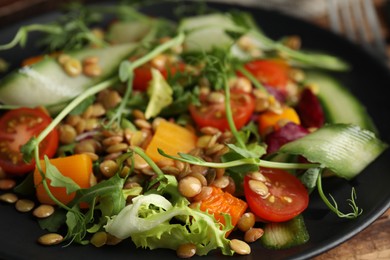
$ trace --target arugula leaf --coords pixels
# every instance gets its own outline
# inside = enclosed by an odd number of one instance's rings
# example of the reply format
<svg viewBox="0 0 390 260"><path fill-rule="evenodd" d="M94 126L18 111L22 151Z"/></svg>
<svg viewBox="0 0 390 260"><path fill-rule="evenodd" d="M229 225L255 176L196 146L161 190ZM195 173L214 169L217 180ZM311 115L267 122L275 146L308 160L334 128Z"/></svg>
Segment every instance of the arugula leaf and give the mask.
<svg viewBox="0 0 390 260"><path fill-rule="evenodd" d="M233 144L227 144L228 147L232 150L238 154L239 154L244 158L259 158L266 153L266 149L262 146L257 144L258 143L251 143L246 146L246 148L242 148L237 146Z"/></svg>
<svg viewBox="0 0 390 260"><path fill-rule="evenodd" d="M38 222L41 228L49 231L50 232L57 232L66 221L66 213L68 212L62 209L57 209L52 215L46 218L40 219L39 218Z"/></svg>

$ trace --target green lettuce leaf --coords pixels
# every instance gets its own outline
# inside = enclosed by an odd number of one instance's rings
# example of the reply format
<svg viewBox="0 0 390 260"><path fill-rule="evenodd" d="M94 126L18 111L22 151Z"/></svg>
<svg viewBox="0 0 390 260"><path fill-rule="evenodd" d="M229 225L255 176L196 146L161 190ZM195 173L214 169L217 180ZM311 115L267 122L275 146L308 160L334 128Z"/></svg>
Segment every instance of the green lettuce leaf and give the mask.
<svg viewBox="0 0 390 260"><path fill-rule="evenodd" d="M130 237L137 247L150 248L150 249L161 248L167 248L175 250L182 244L187 243L192 243L196 245L198 255L205 255L212 250L220 248L223 254L232 256L233 252L229 246L229 241L225 236L227 231L232 228L231 224L224 226L217 222L213 216L199 210L190 208L184 203L180 203L173 205L163 196L156 194L150 194L148 195L141 195L133 199L133 204L127 206L117 215L108 220L105 226L105 230L109 233L119 238L124 239ZM230 223L230 217L226 216L226 223ZM175 219L175 221L170 220Z"/></svg>

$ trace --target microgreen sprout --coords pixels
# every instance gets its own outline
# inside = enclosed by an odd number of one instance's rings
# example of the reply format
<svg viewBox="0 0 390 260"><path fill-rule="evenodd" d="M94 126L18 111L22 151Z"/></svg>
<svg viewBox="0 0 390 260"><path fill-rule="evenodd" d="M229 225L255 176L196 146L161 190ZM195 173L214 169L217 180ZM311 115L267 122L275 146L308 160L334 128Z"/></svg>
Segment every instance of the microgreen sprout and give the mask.
<svg viewBox="0 0 390 260"><path fill-rule="evenodd" d="M335 213L338 217L343 218L352 219L356 218L362 214L363 210L357 206L356 201L355 201L357 197L355 188L353 187L351 191L351 198L346 201L348 201L351 208L352 208L352 212L346 213L341 212L338 208L338 206L335 200L332 195L329 194L330 197L332 201L331 203L328 198L326 196L323 191L322 184L322 174L319 174L317 181L317 186L318 192L321 198L330 210Z"/></svg>

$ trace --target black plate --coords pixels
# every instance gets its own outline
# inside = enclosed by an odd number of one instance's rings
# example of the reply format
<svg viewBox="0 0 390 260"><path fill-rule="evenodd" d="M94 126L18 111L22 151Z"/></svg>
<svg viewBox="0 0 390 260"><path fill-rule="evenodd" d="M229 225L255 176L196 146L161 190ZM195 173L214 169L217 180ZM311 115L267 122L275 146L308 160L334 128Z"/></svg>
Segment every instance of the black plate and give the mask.
<svg viewBox="0 0 390 260"><path fill-rule="evenodd" d="M310 258L334 247L345 241L364 229L388 209L390 205L390 152L386 151L358 177L349 183L339 179L329 179L324 182L324 190L333 194L342 209L348 210L347 203L342 203L350 196L351 186L356 187L358 198L358 205L364 209L364 213L356 220L341 220L328 211L316 194L312 195L308 210L303 214L311 237L309 242L304 245L285 250L273 251L264 249L258 243L252 244L252 254L239 259L265 258L270 259L297 259ZM384 63L360 48L333 34L303 21L286 16L276 12L239 7L243 10L251 12L268 35L275 39L287 35L301 35L304 48L324 51L334 54L343 58L354 66L351 71L342 75L336 75L366 106L377 125L383 140L390 144L390 128L388 112L390 111L389 92L390 73ZM10 205L0 204L0 259L110 259L165 258L175 258L175 252L168 250L149 250L135 249L130 241L126 241L117 246L111 247L95 248L91 246L83 246L73 245L66 247L57 246L51 247L40 247L36 242L37 237L46 232L41 230L30 213L19 213ZM44 22L52 20L57 14L51 13L15 24L0 30L1 42L8 42L20 25L35 22ZM38 52L33 48L20 49L16 48L8 52L0 53L2 57L12 61L15 68L22 58ZM172 13L176 4L160 4L146 9L145 12L154 16L164 16L173 17ZM201 259L232 259L215 252ZM238 7L218 4L211 4L214 9L227 10Z"/></svg>

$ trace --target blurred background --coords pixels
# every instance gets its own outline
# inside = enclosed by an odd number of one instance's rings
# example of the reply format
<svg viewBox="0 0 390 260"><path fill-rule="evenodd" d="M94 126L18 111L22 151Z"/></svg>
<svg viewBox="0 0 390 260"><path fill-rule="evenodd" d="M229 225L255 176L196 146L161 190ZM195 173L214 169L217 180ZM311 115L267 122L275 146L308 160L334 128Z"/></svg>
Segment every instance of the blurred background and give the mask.
<svg viewBox="0 0 390 260"><path fill-rule="evenodd" d="M369 44L380 56L386 56L390 51L390 34L388 28L390 28L390 0L211 0L214 2L221 2L230 3L238 5L251 6L274 10L303 19L316 24L320 26L337 32L353 40L368 46ZM0 28L9 24L15 22L28 16L37 15L41 13L56 9L66 3L75 2L73 0L0 0ZM78 2L88 3L91 2L110 2L102 0L79 0Z"/></svg>

